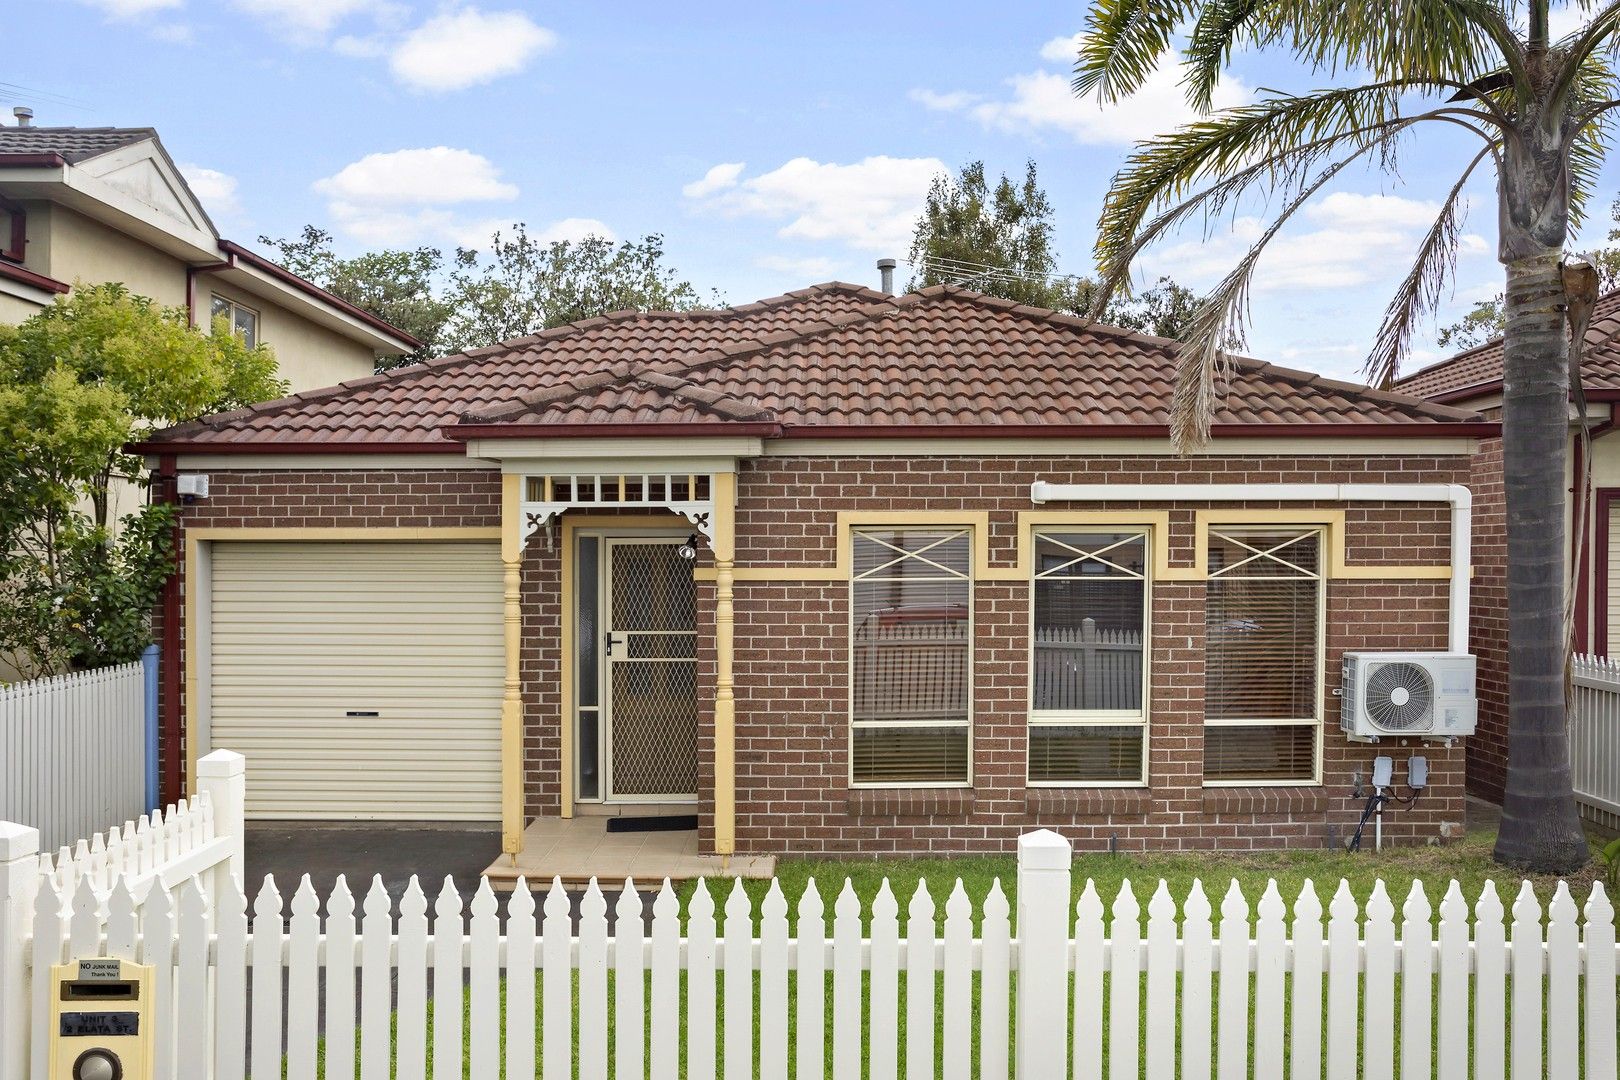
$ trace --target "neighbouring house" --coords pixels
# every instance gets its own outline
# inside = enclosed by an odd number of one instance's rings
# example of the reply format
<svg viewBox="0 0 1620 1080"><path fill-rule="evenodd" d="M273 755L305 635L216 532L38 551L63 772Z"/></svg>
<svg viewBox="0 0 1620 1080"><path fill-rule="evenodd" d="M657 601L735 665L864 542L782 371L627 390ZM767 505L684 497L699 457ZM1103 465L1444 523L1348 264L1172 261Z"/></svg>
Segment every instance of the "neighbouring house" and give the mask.
<svg viewBox="0 0 1620 1080"><path fill-rule="evenodd" d="M1584 340L1580 369L1591 441L1590 466L1591 499L1579 529L1571 516L1581 500L1567 500L1566 532L1570 540L1569 560L1580 569L1573 575L1576 652L1607 656L1620 647L1620 441L1610 438L1620 417L1620 290L1604 295L1596 305ZM1466 762L1469 792L1500 803L1506 774L1508 702L1507 667L1506 523L1501 439L1483 439L1468 482L1475 492L1472 650L1478 657L1479 727ZM1500 420L1503 398L1503 344L1499 338L1407 376L1396 384L1397 391L1439 403L1477 411L1494 420ZM1573 400L1565 485L1572 492L1584 455L1579 417Z"/></svg>
<svg viewBox="0 0 1620 1080"><path fill-rule="evenodd" d="M695 807L704 851L797 854L1004 851L1030 827L1056 827L1085 848L1318 846L1346 839L1364 804L1351 793L1377 755L1426 755L1431 782L1413 808L1385 813L1385 839L1422 843L1462 821L1466 743L1352 743L1339 733L1338 669L1345 650L1447 650L1467 641L1468 567L1454 567L1452 527L1479 445L1500 429L1474 412L1248 360L1235 360L1207 448L1178 457L1166 436L1176 345L948 286L899 297L835 282L719 312L616 314L169 429L137 449L174 471L209 475L209 496L185 507L183 598L164 611L165 640L184 642L163 674L165 772L173 790L211 745L235 748L249 759L249 814L261 818L500 818L505 850L520 851L526 823L545 816Z"/></svg>
<svg viewBox="0 0 1620 1080"><path fill-rule="evenodd" d="M224 316L239 335L274 347L280 375L295 390L310 389L372 374L377 358L414 351L422 343L374 316L297 277L264 257L222 236L151 128L44 127L26 123L0 127L0 322L19 323L79 283L122 282L133 292L168 306L187 309L196 325L208 327L215 316Z"/></svg>

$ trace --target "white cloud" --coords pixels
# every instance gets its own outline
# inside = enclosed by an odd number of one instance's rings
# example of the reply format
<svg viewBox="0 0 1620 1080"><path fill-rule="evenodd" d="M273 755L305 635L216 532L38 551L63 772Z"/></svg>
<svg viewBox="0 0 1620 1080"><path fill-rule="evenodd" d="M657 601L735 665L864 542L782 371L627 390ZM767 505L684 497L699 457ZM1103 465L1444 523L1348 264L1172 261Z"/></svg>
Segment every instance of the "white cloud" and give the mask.
<svg viewBox="0 0 1620 1080"><path fill-rule="evenodd" d="M387 46L384 40L376 36L344 35L335 39L332 43L332 50L340 55L353 58L368 59L380 57L387 53Z"/></svg>
<svg viewBox="0 0 1620 1080"><path fill-rule="evenodd" d="M1307 205L1291 225L1270 242L1255 271L1255 292L1271 292L1354 289L1389 280L1408 269L1423 235L1439 211L1439 203L1390 195L1335 192ZM1166 273L1195 288L1208 287L1224 276L1263 233L1268 223L1259 217L1241 216L1226 231L1153 249L1144 255L1142 269L1148 277ZM1490 253L1485 238L1470 232L1459 237L1459 255L1464 259Z"/></svg>
<svg viewBox="0 0 1620 1080"><path fill-rule="evenodd" d="M236 178L221 171L187 163L176 163L193 193L211 216L230 216L240 213L241 209L237 194L238 182Z"/></svg>
<svg viewBox="0 0 1620 1080"><path fill-rule="evenodd" d="M576 242L591 236L596 236L612 242L618 239L614 231L605 223L596 219L571 217L558 220L537 233L531 234L532 238L543 244L565 241Z"/></svg>
<svg viewBox="0 0 1620 1080"><path fill-rule="evenodd" d="M393 204L452 204L473 201L510 200L518 194L517 186L501 181L497 167L481 154L443 146L370 154L348 165L334 175L315 182L315 191L336 199L355 202L377 202Z"/></svg>
<svg viewBox="0 0 1620 1080"><path fill-rule="evenodd" d="M110 17L117 19L133 19L158 11L177 8L183 5L184 0L79 0L85 5L96 8Z"/></svg>
<svg viewBox="0 0 1620 1080"><path fill-rule="evenodd" d="M1583 10L1581 6L1574 4L1554 4L1549 11L1549 37L1556 41L1580 29L1590 21L1593 11Z"/></svg>
<svg viewBox="0 0 1620 1080"><path fill-rule="evenodd" d="M735 186L746 164L742 162L718 164L709 169L701 179L688 183L682 187L682 194L689 198L700 199Z"/></svg>
<svg viewBox="0 0 1620 1080"><path fill-rule="evenodd" d="M486 243L491 229L488 222L468 223L455 209L463 204L512 200L518 195L518 187L502 180L498 168L484 156L462 149L438 146L370 154L348 165L335 174L315 182L313 190L329 199L329 210L336 225L348 235L373 244L403 244L429 239L448 239L465 244L477 230L477 243Z"/></svg>
<svg viewBox="0 0 1620 1080"><path fill-rule="evenodd" d="M833 278L840 264L833 259L821 257L797 257L777 255L762 256L755 260L755 265L762 269L787 275L802 281L823 281Z"/></svg>
<svg viewBox="0 0 1620 1080"><path fill-rule="evenodd" d="M718 189L705 189L715 170L693 185L709 194L694 198L700 208L731 217L746 217L784 221L777 234L785 238L840 242L864 250L892 254L907 247L931 180L948 168L937 158L898 158L876 155L851 164L824 163L798 157L767 173L741 180L741 169Z"/></svg>
<svg viewBox="0 0 1620 1080"><path fill-rule="evenodd" d="M964 90L940 91L927 88L912 89L909 97L930 110L964 113L988 129L1015 134L1035 134L1056 130L1083 144L1110 145L1134 143L1196 119L1198 113L1185 103L1178 66L1168 62L1155 71L1135 94L1119 102L1103 103L1094 97L1082 98L1075 96L1068 71L1076 58L1080 34L1048 40L1038 51L1043 60L1064 66L1061 72L1046 68L1015 75L1005 81L1011 93L997 98ZM1215 88L1212 104L1218 109L1246 102L1253 92L1237 79L1228 78Z"/></svg>
<svg viewBox="0 0 1620 1080"><path fill-rule="evenodd" d="M1043 70L1015 76L1007 81L1013 92L1009 99L984 102L970 108L970 114L987 128L1016 133L1057 130L1084 144L1129 144L1159 134L1197 118L1197 113L1185 103L1178 73L1174 66L1165 66L1149 77L1139 91L1120 102L1104 103L1094 98L1081 99L1074 94L1069 76ZM1218 109L1248 101L1251 92L1235 80L1227 79L1215 89L1213 105Z"/></svg>
<svg viewBox="0 0 1620 1080"><path fill-rule="evenodd" d="M395 6L382 0L233 0L236 8L262 21L280 36L297 40L319 40L340 23L360 14L388 14Z"/></svg>
<svg viewBox="0 0 1620 1080"><path fill-rule="evenodd" d="M1073 64L1077 60L1080 44L1084 36L1081 32L1071 35L1054 38L1046 42L1040 49L1040 57L1048 62Z"/></svg>
<svg viewBox="0 0 1620 1080"><path fill-rule="evenodd" d="M195 36L192 27L183 23L169 23L156 26L151 29L150 33L153 38L171 44L189 44L193 41Z"/></svg>
<svg viewBox="0 0 1620 1080"><path fill-rule="evenodd" d="M438 14L405 36L390 56L390 67L397 79L411 88L424 91L457 91L521 71L536 54L553 48L557 39L553 32L537 24L521 11L483 12L472 6Z"/></svg>
<svg viewBox="0 0 1620 1080"><path fill-rule="evenodd" d="M907 94L910 99L933 111L955 112L960 111L982 100L982 95L961 91L944 93L925 88L914 88Z"/></svg>

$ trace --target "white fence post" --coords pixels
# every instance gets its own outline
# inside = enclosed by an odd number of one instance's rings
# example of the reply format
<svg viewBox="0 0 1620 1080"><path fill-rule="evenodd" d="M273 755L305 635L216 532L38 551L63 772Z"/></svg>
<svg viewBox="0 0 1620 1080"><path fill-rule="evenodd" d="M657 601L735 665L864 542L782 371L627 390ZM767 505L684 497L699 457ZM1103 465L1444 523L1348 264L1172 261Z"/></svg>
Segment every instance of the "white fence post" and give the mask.
<svg viewBox="0 0 1620 1080"><path fill-rule="evenodd" d="M0 1080L27 1080L29 1069L29 1040L31 1001L28 949L39 877L39 830L9 821L0 821Z"/></svg>
<svg viewBox="0 0 1620 1080"><path fill-rule="evenodd" d="M1072 847L1069 841L1051 830L1041 830L1021 836L1018 843L1017 884L1017 931L1019 939L1015 1049L1016 1076L1024 1080L1067 1075L1069 911Z"/></svg>
<svg viewBox="0 0 1620 1080"><path fill-rule="evenodd" d="M244 863L245 779L245 758L239 753L222 749L211 752L197 761L198 788L208 795L212 810L212 817L215 837L228 838L231 844L231 852L227 865L228 871L241 882Z"/></svg>

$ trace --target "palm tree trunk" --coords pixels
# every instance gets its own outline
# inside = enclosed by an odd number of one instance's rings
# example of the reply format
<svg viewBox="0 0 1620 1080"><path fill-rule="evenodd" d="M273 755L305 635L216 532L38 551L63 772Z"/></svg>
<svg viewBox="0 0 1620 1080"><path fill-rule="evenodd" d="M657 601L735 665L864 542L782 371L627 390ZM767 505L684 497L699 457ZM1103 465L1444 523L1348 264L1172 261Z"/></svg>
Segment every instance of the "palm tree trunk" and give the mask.
<svg viewBox="0 0 1620 1080"><path fill-rule="evenodd" d="M1509 755L1501 825L1494 856L1508 865L1549 873L1568 873L1585 864L1589 856L1573 793L1566 718L1564 608L1569 375L1559 248L1545 248L1507 261L1503 427L1504 487L1507 520L1509 637Z"/></svg>

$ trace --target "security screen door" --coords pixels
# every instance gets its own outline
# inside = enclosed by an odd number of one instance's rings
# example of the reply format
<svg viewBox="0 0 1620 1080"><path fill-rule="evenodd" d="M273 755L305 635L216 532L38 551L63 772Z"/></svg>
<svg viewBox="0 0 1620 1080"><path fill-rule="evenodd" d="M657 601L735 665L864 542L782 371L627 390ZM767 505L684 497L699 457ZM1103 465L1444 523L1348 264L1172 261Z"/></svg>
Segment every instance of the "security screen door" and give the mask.
<svg viewBox="0 0 1620 1080"><path fill-rule="evenodd" d="M606 768L606 799L621 802L695 801L697 785L697 732L695 594L693 563L679 556L680 539L650 538L609 538L604 643L608 713Z"/></svg>

